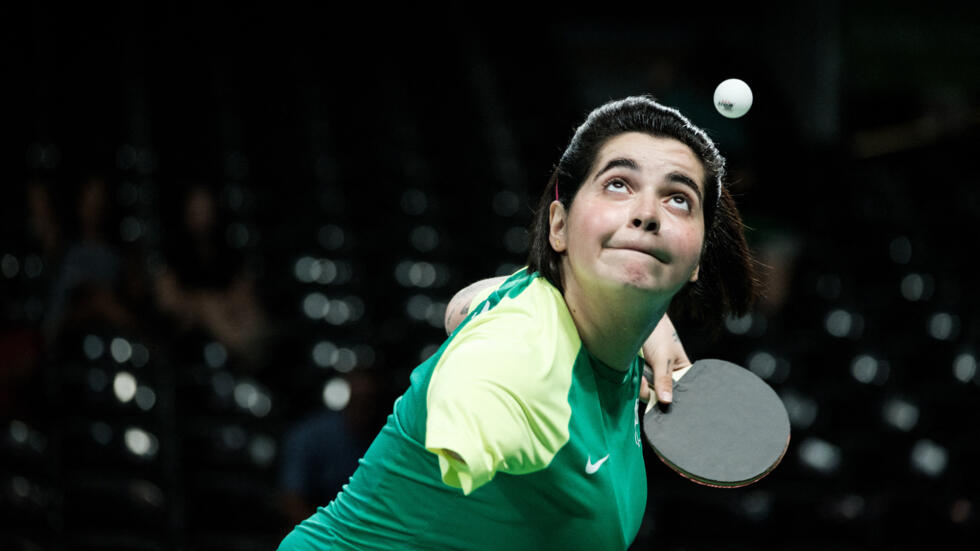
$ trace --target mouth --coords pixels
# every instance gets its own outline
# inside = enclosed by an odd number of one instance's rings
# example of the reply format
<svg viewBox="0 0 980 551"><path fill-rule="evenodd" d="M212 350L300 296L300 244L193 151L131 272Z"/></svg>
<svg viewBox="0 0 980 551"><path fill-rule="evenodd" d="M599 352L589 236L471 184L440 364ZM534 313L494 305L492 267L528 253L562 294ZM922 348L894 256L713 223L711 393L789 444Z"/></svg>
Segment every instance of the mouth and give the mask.
<svg viewBox="0 0 980 551"><path fill-rule="evenodd" d="M632 251L642 253L652 257L667 265L670 261L669 257L664 252L654 249L648 249L640 247L628 246L622 246L620 247L614 247L615 249Z"/></svg>

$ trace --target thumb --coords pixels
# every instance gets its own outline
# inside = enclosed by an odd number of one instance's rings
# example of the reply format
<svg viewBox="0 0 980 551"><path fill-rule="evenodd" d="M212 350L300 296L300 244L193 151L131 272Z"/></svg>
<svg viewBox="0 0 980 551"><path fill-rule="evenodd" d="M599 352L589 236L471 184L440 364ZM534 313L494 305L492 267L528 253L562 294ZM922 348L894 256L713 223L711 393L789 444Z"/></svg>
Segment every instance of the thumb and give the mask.
<svg viewBox="0 0 980 551"><path fill-rule="evenodd" d="M649 364L645 364L641 383L640 396L644 402L648 402L654 398L654 392L658 401L665 404L672 402L672 393L673 381L670 374L665 365L661 365L657 369L651 368Z"/></svg>

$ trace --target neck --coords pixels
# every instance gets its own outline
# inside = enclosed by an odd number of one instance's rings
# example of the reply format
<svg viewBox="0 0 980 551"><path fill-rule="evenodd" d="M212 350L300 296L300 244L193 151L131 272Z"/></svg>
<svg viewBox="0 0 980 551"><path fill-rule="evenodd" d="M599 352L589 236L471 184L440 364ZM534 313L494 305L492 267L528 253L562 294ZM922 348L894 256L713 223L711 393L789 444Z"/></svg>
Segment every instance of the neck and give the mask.
<svg viewBox="0 0 980 551"><path fill-rule="evenodd" d="M618 291L611 293L612 297L583 293L581 288L573 284L565 286L565 300L580 337L588 350L601 361L613 369L624 371L628 369L641 348L665 313L670 300L647 295L638 291L633 293Z"/></svg>

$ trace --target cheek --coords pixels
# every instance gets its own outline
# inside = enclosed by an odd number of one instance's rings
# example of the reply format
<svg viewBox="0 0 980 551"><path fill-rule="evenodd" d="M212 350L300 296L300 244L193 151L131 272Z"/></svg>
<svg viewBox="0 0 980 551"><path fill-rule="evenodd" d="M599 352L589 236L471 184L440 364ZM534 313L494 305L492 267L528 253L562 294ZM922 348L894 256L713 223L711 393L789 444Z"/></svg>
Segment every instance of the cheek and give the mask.
<svg viewBox="0 0 980 551"><path fill-rule="evenodd" d="M681 257L692 259L696 262L700 257L704 239L704 232L699 228L686 228L684 229L679 229L676 235L674 242L676 246L674 253Z"/></svg>
<svg viewBox="0 0 980 551"><path fill-rule="evenodd" d="M574 216L569 218L568 235L569 248L577 253L594 256L615 231L615 222L609 213L596 209L583 209L591 214L587 216Z"/></svg>

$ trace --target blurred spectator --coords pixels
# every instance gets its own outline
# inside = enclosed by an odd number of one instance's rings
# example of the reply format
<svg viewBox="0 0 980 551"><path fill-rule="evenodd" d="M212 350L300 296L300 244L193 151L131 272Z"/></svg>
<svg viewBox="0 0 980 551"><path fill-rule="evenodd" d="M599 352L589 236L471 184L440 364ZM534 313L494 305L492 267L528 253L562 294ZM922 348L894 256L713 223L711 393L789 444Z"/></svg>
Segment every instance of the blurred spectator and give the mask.
<svg viewBox="0 0 980 551"><path fill-rule="evenodd" d="M65 234L74 238L66 247L57 267L45 310L42 326L47 342L55 347L62 333L88 327L102 327L131 330L138 327L139 316L135 315L123 291L125 277L132 275L125 271L127 266L116 243L109 188L105 179L98 175L90 175L81 182L74 198L73 209L74 224L69 224ZM41 190L35 190L30 197L32 204L37 201L34 224L45 246L56 246L58 238L57 224L52 221Z"/></svg>
<svg viewBox="0 0 980 551"><path fill-rule="evenodd" d="M226 244L213 191L203 184L193 184L187 190L180 204L179 220L166 251L167 265L154 281L158 307L175 321L179 340L192 340L199 337L212 338L220 342L243 367L250 370L259 369L262 365L269 333L266 315L257 295L254 283L241 254Z"/></svg>
<svg viewBox="0 0 980 551"><path fill-rule="evenodd" d="M24 315L26 290L22 287L9 286L3 289L10 292L1 302L5 316L0 327L0 419L11 418L20 415L29 415L43 400L43 391L39 374L43 353L43 339L38 324L25 321L31 317ZM56 266L61 250L61 229L50 182L37 178L31 178L25 187L25 195L10 199L12 203L18 203L27 207L24 211L11 204L5 214L25 225L15 228L12 223L9 227L11 235L3 237L21 236L20 229L27 229L24 239L25 250L39 255L44 266ZM39 278L38 282L42 289L46 288L45 278ZM26 219L19 218L21 212L26 212ZM45 269L44 276L50 280Z"/></svg>
<svg viewBox="0 0 980 551"><path fill-rule="evenodd" d="M36 376L42 352L41 339L36 331L26 328L0 331L0 394L0 419L12 418L18 415L32 414L34 410L41 409L37 400L44 397Z"/></svg>
<svg viewBox="0 0 980 551"><path fill-rule="evenodd" d="M33 179L28 182L26 194L29 232L31 241L38 247L43 259L50 265L54 263L60 251L62 236L57 210L49 182Z"/></svg>
<svg viewBox="0 0 980 551"><path fill-rule="evenodd" d="M349 385L350 395L348 403L338 411L326 408L313 412L292 426L285 434L281 448L279 489L281 507L289 529L310 516L318 506L324 506L333 499L357 468L358 460L363 456L384 420L378 413L385 411L378 403L380 393L374 373L356 369L342 379Z"/></svg>
<svg viewBox="0 0 980 551"><path fill-rule="evenodd" d="M758 260L766 268L761 271L766 291L757 308L764 314L770 317L777 316L788 302L794 283L797 260L801 252L801 240L791 231L779 228L771 228L759 232L761 235L755 237L753 244Z"/></svg>

